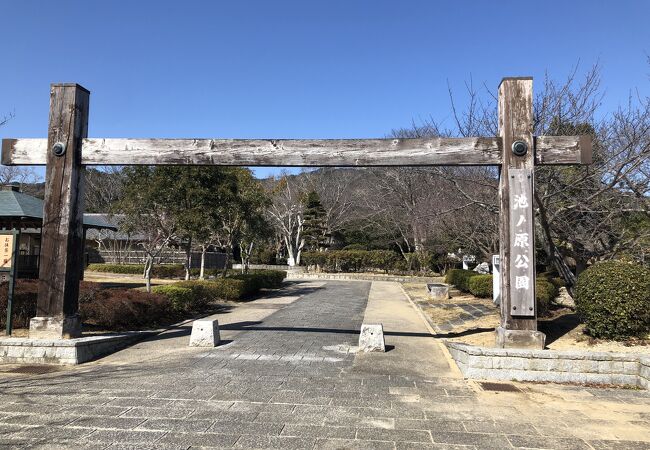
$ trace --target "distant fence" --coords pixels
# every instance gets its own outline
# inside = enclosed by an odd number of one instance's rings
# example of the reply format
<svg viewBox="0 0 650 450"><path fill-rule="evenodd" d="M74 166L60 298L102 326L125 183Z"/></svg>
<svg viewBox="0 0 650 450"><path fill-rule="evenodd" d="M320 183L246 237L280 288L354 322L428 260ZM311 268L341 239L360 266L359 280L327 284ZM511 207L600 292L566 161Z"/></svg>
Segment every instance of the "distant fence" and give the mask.
<svg viewBox="0 0 650 450"><path fill-rule="evenodd" d="M88 253L88 263L95 263L126 264L144 264L146 258L146 254L142 249L118 253L102 250ZM185 264L186 260L186 254L182 251L169 251L163 253L155 259L155 264ZM218 269L223 268L226 262L226 254L217 252L207 252L205 256L205 269ZM190 268L199 268L201 263L201 252L192 252Z"/></svg>
<svg viewBox="0 0 650 450"><path fill-rule="evenodd" d="M256 264L251 264L250 263L249 268L255 270L289 270L291 266L285 265L278 265ZM233 263L232 268L237 270L241 270L242 266L242 264L234 264Z"/></svg>

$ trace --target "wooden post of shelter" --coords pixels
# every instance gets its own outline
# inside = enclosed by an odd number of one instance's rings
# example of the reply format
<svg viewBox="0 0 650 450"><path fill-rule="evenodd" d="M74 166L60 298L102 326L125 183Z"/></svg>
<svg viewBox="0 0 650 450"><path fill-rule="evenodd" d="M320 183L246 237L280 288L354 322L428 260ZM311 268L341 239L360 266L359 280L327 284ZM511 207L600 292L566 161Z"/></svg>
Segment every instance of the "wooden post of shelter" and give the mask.
<svg viewBox="0 0 650 450"><path fill-rule="evenodd" d="M323 167L328 166L430 166L443 165L496 166L500 168L500 193L501 323L496 332L498 347L543 348L545 336L537 330L535 295L535 270L533 194L535 165L591 164L591 142L588 136L533 136L532 95L532 78L505 78L499 86L499 137L380 139L127 139L86 138L89 92L76 84L52 84L48 139L2 139L2 163L6 165L47 165L42 247L37 317L30 323L30 337L68 337L79 336L78 299L79 283L83 262L82 206L84 165L202 165Z"/></svg>
<svg viewBox="0 0 650 450"><path fill-rule="evenodd" d="M37 314L30 322L30 338L73 338L81 335L81 323L78 312L78 300L80 276L83 269L83 170L81 163L82 139L87 137L89 102L89 91L76 84L51 84L50 107L47 149L47 163L42 232L42 243L40 260Z"/></svg>

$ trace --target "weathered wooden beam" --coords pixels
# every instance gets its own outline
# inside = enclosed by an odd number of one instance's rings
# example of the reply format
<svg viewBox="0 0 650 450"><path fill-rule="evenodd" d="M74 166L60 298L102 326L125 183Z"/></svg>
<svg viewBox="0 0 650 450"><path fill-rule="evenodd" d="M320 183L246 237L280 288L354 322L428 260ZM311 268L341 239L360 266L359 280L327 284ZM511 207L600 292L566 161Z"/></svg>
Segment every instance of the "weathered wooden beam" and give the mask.
<svg viewBox="0 0 650 450"><path fill-rule="evenodd" d="M90 92L77 84L52 84L51 91L47 148L54 149L45 153L47 163L45 189L37 309L37 317L32 318L30 324L30 338L58 339L78 337L81 333L81 323L78 313L78 302L79 284L83 261L83 168L80 163L81 157L81 140L87 136Z"/></svg>
<svg viewBox="0 0 650 450"><path fill-rule="evenodd" d="M541 165L565 165L582 164L584 165L592 163L592 147L591 136L587 135L581 136L538 136L534 138L535 144L535 163Z"/></svg>
<svg viewBox="0 0 650 450"><path fill-rule="evenodd" d="M81 165L167 165L178 164L201 165L290 166L385 166L476 165L500 165L502 161L501 137L488 138L377 139L283 140L209 139L106 139L90 138L82 141ZM589 141L577 136L542 136L537 138L537 162L541 164L587 164L590 160L591 146ZM42 165L46 163L47 143L46 139L2 139L2 165Z"/></svg>

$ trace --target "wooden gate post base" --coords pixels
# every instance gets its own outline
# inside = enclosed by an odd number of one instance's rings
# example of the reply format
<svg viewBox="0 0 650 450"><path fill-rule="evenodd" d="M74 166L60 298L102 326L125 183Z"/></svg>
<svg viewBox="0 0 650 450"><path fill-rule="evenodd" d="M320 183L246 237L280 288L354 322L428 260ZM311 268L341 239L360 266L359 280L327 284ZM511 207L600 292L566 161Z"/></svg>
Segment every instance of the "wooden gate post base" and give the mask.
<svg viewBox="0 0 650 450"><path fill-rule="evenodd" d="M527 330L518 330L506 329L500 326L496 328L496 347L501 348L508 348L531 349L543 350L545 346L545 334L539 331Z"/></svg>
<svg viewBox="0 0 650 450"><path fill-rule="evenodd" d="M76 338L81 336L81 321L79 315L65 317L35 317L30 320L29 339L69 339Z"/></svg>

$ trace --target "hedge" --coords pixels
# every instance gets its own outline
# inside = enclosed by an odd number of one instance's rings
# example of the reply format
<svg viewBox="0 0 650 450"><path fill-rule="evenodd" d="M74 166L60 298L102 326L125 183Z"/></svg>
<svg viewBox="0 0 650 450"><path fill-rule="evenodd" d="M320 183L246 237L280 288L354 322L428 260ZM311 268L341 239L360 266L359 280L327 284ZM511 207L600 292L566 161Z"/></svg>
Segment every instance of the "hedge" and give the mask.
<svg viewBox="0 0 650 450"><path fill-rule="evenodd" d="M476 272L470 270L458 269L450 269L446 274L445 279L445 283L453 285L461 291L464 292L470 292L469 283L469 279L478 275Z"/></svg>
<svg viewBox="0 0 650 450"><path fill-rule="evenodd" d="M475 296L481 298L492 298L493 294L493 276L488 274L482 274L476 275L470 277L468 281L469 292Z"/></svg>
<svg viewBox="0 0 650 450"><path fill-rule="evenodd" d="M577 313L585 323L586 331L595 338L622 340L632 337L645 337L650 331L650 270L641 266L619 261L609 261L595 264L580 274L575 287L575 300Z"/></svg>
<svg viewBox="0 0 650 450"><path fill-rule="evenodd" d="M445 278L445 282L453 285L463 292L468 292L477 297L482 298L492 298L493 294L493 276L488 274L482 275L472 271L460 269L453 269L448 271ZM536 291L537 315L544 315L548 312L553 301L557 296L559 292L556 279L548 279L543 276L536 279Z"/></svg>
<svg viewBox="0 0 650 450"><path fill-rule="evenodd" d="M152 291L168 296L172 302L178 305L186 305L185 311L199 308L213 301L222 300L229 300L233 301L245 299L256 294L262 289L273 289L281 287L283 281L286 276L286 271L266 270L261 270L243 274L237 274L231 275L226 278L220 278L209 280L197 280L183 281L168 285L154 287ZM189 291L190 298L185 298L186 290Z"/></svg>
<svg viewBox="0 0 650 450"><path fill-rule="evenodd" d="M188 312L194 310L195 303L198 303L198 297L192 288L173 285L160 285L152 288L152 293L161 295L167 298L171 303L173 310L180 312Z"/></svg>
<svg viewBox="0 0 650 450"><path fill-rule="evenodd" d="M154 286L151 293L136 289L103 289L100 283L80 282L79 309L83 323L109 330L130 330L152 328L173 323L183 318L183 314L191 312L200 312L209 303L216 300L240 300L252 295L264 288L279 288L286 275L285 271L263 270L235 276L206 281L183 281L169 285ZM36 306L38 290L38 280L20 280L16 283L13 306L13 322L15 328L27 328L31 318L36 316ZM0 282L0 327L5 328L8 285Z"/></svg>
<svg viewBox="0 0 650 450"><path fill-rule="evenodd" d="M315 265L325 272L356 272L376 270L382 270L387 272L391 269L396 268L401 259L397 253L387 250L335 250L323 252L304 252L301 257L302 264L309 266Z"/></svg>
<svg viewBox="0 0 650 450"><path fill-rule="evenodd" d="M155 327L173 322L179 319L178 313L174 309L170 301L164 296L131 289L103 289L99 283L80 282L79 307L80 316L84 324L117 331L122 330L131 330ZM36 315L36 307L38 287L38 281L21 279L16 282L13 306L13 323L15 328L28 328L30 319ZM0 327L5 327L8 287L6 282L0 284Z"/></svg>
<svg viewBox="0 0 650 450"><path fill-rule="evenodd" d="M144 271L144 264L98 264L94 263L87 266L86 270L97 272L105 272L123 274L135 274L142 275ZM163 265L154 265L152 268L152 277L161 278L172 278L183 277L185 274L185 267L181 264L167 264Z"/></svg>
<svg viewBox="0 0 650 450"><path fill-rule="evenodd" d="M558 289L552 282L545 278L538 277L536 280L536 288L535 294L537 306L537 315L541 316L546 314L550 309L552 303L559 293Z"/></svg>

